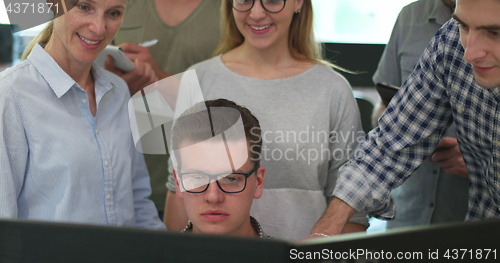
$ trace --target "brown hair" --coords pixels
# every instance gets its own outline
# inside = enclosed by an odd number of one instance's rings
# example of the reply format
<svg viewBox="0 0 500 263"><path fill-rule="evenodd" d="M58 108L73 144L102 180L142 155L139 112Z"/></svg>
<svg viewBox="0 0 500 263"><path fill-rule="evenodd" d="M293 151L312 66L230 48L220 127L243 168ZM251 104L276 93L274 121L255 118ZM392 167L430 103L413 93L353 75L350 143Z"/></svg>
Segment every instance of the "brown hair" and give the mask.
<svg viewBox="0 0 500 263"><path fill-rule="evenodd" d="M234 129L230 129L241 119L243 125L245 138L249 146L249 154L252 161L256 164L260 164L260 156L262 144L261 135L261 129L258 119L246 108L226 99L217 99L215 100L209 100L196 104L187 110L177 119L172 131L172 148L176 154L176 158L180 163L180 156L177 155L177 150L183 147L210 139L220 134L229 140L234 140L240 138L244 135L239 133Z"/></svg>

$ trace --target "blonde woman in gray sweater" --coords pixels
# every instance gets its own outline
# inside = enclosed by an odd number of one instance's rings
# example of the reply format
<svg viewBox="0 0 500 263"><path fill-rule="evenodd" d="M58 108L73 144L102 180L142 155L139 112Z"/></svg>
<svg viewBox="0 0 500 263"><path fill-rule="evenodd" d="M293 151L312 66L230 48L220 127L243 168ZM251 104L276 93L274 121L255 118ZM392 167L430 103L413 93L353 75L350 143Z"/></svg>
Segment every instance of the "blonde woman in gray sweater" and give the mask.
<svg viewBox="0 0 500 263"><path fill-rule="evenodd" d="M326 208L336 181L338 168L354 155L358 137L363 136L359 114L350 86L344 78L332 69L333 65L321 59L320 45L314 41L312 30L312 5L310 0L256 1L224 0L221 11L223 23L221 43L214 58L190 67L196 70L204 100L222 98L234 101L250 109L261 122L263 143L260 159L267 171L262 198L254 202L251 213L260 222L264 231L273 237L289 240L297 240L308 236L311 229ZM184 227L187 222L180 199L175 198L173 180L170 180L165 212L173 218L171 223ZM366 215L358 214L345 228L345 232L362 231L367 227ZM180 91L178 105L193 105L197 100L193 93Z"/></svg>

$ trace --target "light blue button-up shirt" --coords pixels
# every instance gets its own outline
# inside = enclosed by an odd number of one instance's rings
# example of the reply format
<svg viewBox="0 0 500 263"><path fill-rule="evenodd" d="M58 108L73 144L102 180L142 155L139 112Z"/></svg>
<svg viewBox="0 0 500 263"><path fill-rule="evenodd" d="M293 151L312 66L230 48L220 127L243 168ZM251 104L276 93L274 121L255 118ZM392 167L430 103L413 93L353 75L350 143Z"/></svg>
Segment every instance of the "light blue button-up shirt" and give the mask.
<svg viewBox="0 0 500 263"><path fill-rule="evenodd" d="M97 107L96 118L90 113L87 93L70 76L65 73L45 50L37 44L26 60L0 74L0 217L117 226L135 226L151 228L165 228L159 219L153 203L147 198L150 194L149 178L142 154L136 151L133 144L127 109L129 94L126 84L122 79L94 65L91 72L94 76Z"/></svg>

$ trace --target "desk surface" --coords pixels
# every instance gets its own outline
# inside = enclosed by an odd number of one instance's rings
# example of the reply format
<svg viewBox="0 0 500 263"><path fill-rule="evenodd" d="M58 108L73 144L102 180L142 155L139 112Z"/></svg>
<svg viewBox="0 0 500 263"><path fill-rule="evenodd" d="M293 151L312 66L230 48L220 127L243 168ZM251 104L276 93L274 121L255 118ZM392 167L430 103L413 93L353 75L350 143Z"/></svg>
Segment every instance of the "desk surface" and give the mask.
<svg viewBox="0 0 500 263"><path fill-rule="evenodd" d="M0 220L0 262L22 262L53 263L124 262L152 263L163 262L180 262L185 263L212 262L216 263L257 262L287 262L287 243L270 240L261 240L257 238L244 238L174 233L161 230L145 230L141 229L83 225L41 222L22 220Z"/></svg>
<svg viewBox="0 0 500 263"><path fill-rule="evenodd" d="M477 262L481 256L480 262L497 262L500 258L500 220L478 221L474 222L395 230L373 235L360 234L344 235L295 244L274 240L264 240L256 238L244 238L187 234L126 228L40 222L21 220L0 220L0 262L73 262L139 262L144 263L155 262L180 262L184 263L199 262L235 263L246 262L295 262L308 256L315 257L307 262L401 262L394 259L401 251L401 255L418 258L418 262L441 262L451 260L455 263L454 256L462 257L461 262ZM324 255L338 255L349 257L349 259L322 260ZM377 257L391 255L392 260L367 258L368 252ZM362 252L365 256L351 257Z"/></svg>

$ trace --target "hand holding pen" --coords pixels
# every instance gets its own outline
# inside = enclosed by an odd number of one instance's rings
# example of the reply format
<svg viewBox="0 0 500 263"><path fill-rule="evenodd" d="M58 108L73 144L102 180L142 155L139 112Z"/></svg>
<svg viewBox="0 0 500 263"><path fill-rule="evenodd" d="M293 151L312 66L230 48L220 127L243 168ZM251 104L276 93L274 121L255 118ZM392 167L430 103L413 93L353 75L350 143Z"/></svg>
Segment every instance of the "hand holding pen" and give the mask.
<svg viewBox="0 0 500 263"><path fill-rule="evenodd" d="M126 56L134 63L136 59L144 63L149 63L154 71L159 80L171 75L162 70L159 66L154 58L151 54L148 48L158 43L158 39L154 39L138 44L132 43L130 42L124 43L118 46L124 51Z"/></svg>

